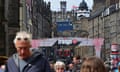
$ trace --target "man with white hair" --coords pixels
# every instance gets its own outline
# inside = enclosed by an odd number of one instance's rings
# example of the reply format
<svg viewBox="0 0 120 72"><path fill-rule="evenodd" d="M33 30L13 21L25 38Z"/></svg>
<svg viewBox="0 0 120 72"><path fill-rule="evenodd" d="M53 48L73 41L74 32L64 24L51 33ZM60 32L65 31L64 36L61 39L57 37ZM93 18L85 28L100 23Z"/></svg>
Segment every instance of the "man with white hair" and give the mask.
<svg viewBox="0 0 120 72"><path fill-rule="evenodd" d="M18 53L12 54L14 55L10 57L7 62L5 72L51 72L50 69L49 63L48 63L47 59L44 58L41 53L36 51L35 53L35 51L31 51L30 49L31 47L32 35L30 33L23 31L17 33L15 38L14 40L14 44L16 48L17 52Z"/></svg>
<svg viewBox="0 0 120 72"><path fill-rule="evenodd" d="M54 65L55 72L65 72L66 66L65 68L65 63L61 61L56 61L56 63Z"/></svg>

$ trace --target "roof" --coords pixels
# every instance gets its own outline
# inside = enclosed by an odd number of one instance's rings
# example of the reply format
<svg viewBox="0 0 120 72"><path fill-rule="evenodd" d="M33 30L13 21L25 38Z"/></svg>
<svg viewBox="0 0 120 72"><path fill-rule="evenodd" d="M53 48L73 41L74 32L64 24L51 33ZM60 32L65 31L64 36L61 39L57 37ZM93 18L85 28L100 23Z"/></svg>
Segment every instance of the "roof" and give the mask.
<svg viewBox="0 0 120 72"><path fill-rule="evenodd" d="M94 12L92 14L90 18L90 20L100 15L102 15L100 14L104 11L105 7L102 7L100 8Z"/></svg>

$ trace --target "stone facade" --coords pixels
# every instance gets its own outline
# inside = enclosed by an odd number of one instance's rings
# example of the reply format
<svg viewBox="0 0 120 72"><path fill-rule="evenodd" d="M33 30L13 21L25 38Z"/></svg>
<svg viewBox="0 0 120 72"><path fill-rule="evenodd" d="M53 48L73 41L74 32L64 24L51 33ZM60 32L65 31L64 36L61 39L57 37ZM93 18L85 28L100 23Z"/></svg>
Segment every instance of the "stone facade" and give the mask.
<svg viewBox="0 0 120 72"><path fill-rule="evenodd" d="M14 40L15 34L16 32L21 30L25 30L29 31L33 33L33 38L36 39L46 37L51 37L51 30L52 32L51 27L52 27L51 23L52 24L51 20L52 20L51 16L50 3L47 4L42 0L32 0L36 2L37 1L37 5L33 4L32 5L33 10L32 13L33 17L32 15L32 21L31 21L27 19L27 14L25 0L0 0L0 55L4 55L8 56L12 55L15 51L15 48L13 42L13 38ZM22 10L23 9L25 10ZM32 22L32 25L31 23Z"/></svg>
<svg viewBox="0 0 120 72"><path fill-rule="evenodd" d="M0 0L0 51L4 51L5 49L5 44L4 46L5 40L3 39L5 39L4 26L2 23L4 18L4 0ZM0 53L3 54L5 53Z"/></svg>
<svg viewBox="0 0 120 72"><path fill-rule="evenodd" d="M55 26L53 32L54 30L54 37L60 36L71 37L69 36L74 37L87 37L88 36L88 32L86 31L89 31L85 29L88 29L88 18L84 18L84 17L80 19L82 20L76 20L74 15L72 11L65 12L67 13L64 15L64 18L62 18L62 12L58 11L60 12L52 12L52 22L54 26ZM56 28L56 22L59 21L64 21L65 20L71 20L73 24L73 30L69 30L68 32L68 30L61 33L58 33L55 28Z"/></svg>
<svg viewBox="0 0 120 72"><path fill-rule="evenodd" d="M104 8L100 13L100 9L99 12L97 9L96 12L95 11L93 15L92 13L91 19L90 17L88 24L89 22L89 28L88 26L89 30L89 38L97 38L101 37L99 38L104 38L104 44L102 48L102 54L104 54L103 56L105 59L108 55L109 57L110 52L111 44L115 43L118 44L120 43L120 38L119 40L120 32L119 30L120 26L120 8L118 4L119 4L118 1L119 0L115 0L111 2L112 1L106 0L106 3L108 3L107 6L107 8ZM107 2L109 1L110 3Z"/></svg>
<svg viewBox="0 0 120 72"><path fill-rule="evenodd" d="M93 11L92 9L93 12L102 7L105 7L105 1L107 0L93 0L94 2Z"/></svg>
<svg viewBox="0 0 120 72"><path fill-rule="evenodd" d="M20 28L19 23L19 0L0 0L0 18L1 16L0 21L0 52L1 50L0 55L4 55L8 56L15 52L15 49L13 45L13 40L16 32L19 31L19 26Z"/></svg>
<svg viewBox="0 0 120 72"><path fill-rule="evenodd" d="M116 43L116 44L120 44L120 38L119 40L120 34L120 30L119 32L120 24L120 7L119 5L120 1L118 0L94 0L94 4L93 9L91 13L91 17L89 19L85 18L83 18L77 21L75 21L76 26L79 25L79 27L74 29L79 29L87 31L89 35L86 37L91 38L104 38L104 45L102 47L102 51L101 55L104 60L106 57L110 57L111 44ZM86 51L86 48L82 49L84 47L79 48L76 48L76 53L82 55L82 56L88 55L86 54L83 53L86 52L89 54L89 52L91 52L94 56L95 49L94 51L93 47L88 47L92 49L89 50L91 51L88 52ZM81 32L80 34L82 34ZM83 52L81 51L85 51ZM92 55L91 53L90 55Z"/></svg>
<svg viewBox="0 0 120 72"><path fill-rule="evenodd" d="M57 27L56 22L61 21L73 20L73 15L72 11L68 11L64 13L66 14L64 14L60 11L53 11L52 14L52 21L54 29L53 27L53 33L54 33L53 37L64 36L64 34L64 32L62 33L57 32L56 27L56 25ZM70 31L67 31L67 35L65 35L65 36L69 36L70 35L71 37Z"/></svg>
<svg viewBox="0 0 120 72"><path fill-rule="evenodd" d="M33 39L46 38L50 38L51 36L51 32L52 24L51 19L52 21L51 15L52 17L50 7L50 2L46 3L46 2L43 1L45 0L20 0L20 5L21 3L20 8L20 30L22 30L27 31L32 33Z"/></svg>
<svg viewBox="0 0 120 72"><path fill-rule="evenodd" d="M50 9L50 3L47 4L47 3L42 0L33 0L32 9L32 16L33 30L33 37L34 39L43 38L50 38L51 37L52 29L52 20L51 16L52 18L52 13Z"/></svg>

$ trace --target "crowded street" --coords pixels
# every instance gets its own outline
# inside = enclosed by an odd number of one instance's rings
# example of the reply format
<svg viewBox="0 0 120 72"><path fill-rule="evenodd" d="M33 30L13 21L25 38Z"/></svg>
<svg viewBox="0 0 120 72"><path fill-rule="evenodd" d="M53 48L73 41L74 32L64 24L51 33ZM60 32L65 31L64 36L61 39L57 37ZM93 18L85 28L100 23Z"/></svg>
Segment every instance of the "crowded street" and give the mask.
<svg viewBox="0 0 120 72"><path fill-rule="evenodd" d="M120 72L120 0L0 0L0 72Z"/></svg>

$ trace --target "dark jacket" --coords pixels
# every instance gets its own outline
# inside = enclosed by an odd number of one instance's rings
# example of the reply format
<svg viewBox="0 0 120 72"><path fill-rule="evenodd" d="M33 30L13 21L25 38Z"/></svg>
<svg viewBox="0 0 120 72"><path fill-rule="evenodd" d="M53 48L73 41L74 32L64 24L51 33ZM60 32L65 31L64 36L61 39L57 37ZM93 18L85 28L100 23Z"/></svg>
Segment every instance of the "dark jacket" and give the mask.
<svg viewBox="0 0 120 72"><path fill-rule="evenodd" d="M72 72L80 72L80 64L74 64L74 68L73 68Z"/></svg>
<svg viewBox="0 0 120 72"><path fill-rule="evenodd" d="M22 72L51 72L49 64L46 58L43 57L39 52L35 52L35 54L34 52L32 58L30 58L29 62L26 64L22 70ZM14 59L15 59L14 56L14 55L8 59L6 66L5 72L20 72L20 70L16 63ZM17 57L16 56L16 58L17 58Z"/></svg>

